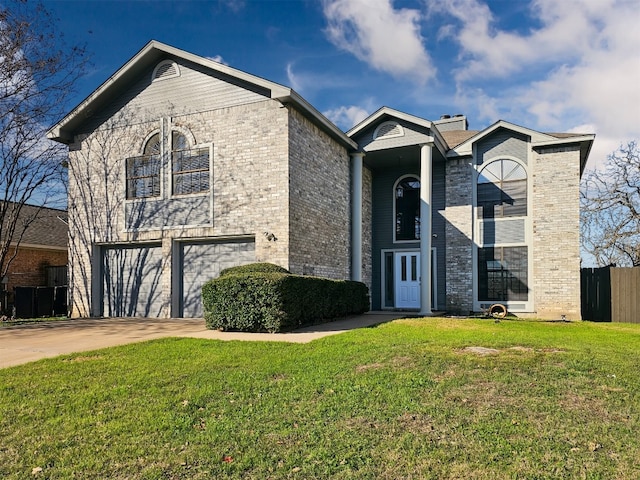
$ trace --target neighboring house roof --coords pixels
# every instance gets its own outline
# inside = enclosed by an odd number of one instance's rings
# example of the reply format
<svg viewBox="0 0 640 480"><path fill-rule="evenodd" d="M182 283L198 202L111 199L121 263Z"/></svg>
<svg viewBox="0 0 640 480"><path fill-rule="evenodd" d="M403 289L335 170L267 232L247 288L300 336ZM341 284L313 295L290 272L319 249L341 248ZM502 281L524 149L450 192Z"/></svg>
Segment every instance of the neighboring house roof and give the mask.
<svg viewBox="0 0 640 480"><path fill-rule="evenodd" d="M25 247L29 246L42 248L47 247L58 249L66 249L68 244L68 232L67 211L63 210L29 205L24 205L21 209L18 219L18 227L15 234L18 234L25 222L29 224L25 231L19 246ZM15 245L16 238L10 243Z"/></svg>
<svg viewBox="0 0 640 480"><path fill-rule="evenodd" d="M55 125L47 133L48 138L67 144L72 142L74 133L83 124L90 113L99 110L109 103L114 94L135 80L147 68L169 57L180 58L244 83L258 88L267 96L284 104L290 104L300 111L316 125L340 143L348 148L355 149L357 145L348 136L292 89L233 68L217 62L176 48L157 41L152 40L91 94Z"/></svg>

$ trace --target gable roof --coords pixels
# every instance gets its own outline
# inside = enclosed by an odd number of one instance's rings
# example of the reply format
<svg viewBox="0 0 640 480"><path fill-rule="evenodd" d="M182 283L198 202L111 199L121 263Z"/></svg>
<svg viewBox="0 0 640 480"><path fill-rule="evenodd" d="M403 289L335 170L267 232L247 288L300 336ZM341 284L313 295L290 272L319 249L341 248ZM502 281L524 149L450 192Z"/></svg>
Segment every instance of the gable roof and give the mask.
<svg viewBox="0 0 640 480"><path fill-rule="evenodd" d="M433 128L433 122L426 119L409 114L385 106L382 107L348 131L347 134L351 139L366 129L382 120L393 118L415 124L429 129L432 137L434 138L434 142L443 154L448 150L448 145L437 128Z"/></svg>
<svg viewBox="0 0 640 480"><path fill-rule="evenodd" d="M56 249L66 249L68 244L68 232L67 211L58 209L28 205L26 204L22 206L18 219L17 229L21 229L21 225L29 223L25 231L20 244L23 247L29 246L40 247L48 247ZM15 238L11 245L15 244Z"/></svg>
<svg viewBox="0 0 640 480"><path fill-rule="evenodd" d="M119 91L123 86L133 81L145 70L169 56L180 58L257 88L270 98L278 101L284 105L290 104L300 111L321 129L348 148L355 149L356 145L349 137L292 89L217 62L156 41L152 39L137 53L83 101L48 131L47 138L66 144L73 142L73 134L85 121L86 116L107 104L114 93Z"/></svg>

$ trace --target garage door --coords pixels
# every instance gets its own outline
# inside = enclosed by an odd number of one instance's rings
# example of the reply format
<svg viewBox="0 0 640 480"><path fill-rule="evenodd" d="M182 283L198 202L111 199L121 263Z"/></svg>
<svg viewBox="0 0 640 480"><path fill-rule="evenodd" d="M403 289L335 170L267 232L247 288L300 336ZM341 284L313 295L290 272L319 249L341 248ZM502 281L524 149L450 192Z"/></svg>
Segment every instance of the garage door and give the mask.
<svg viewBox="0 0 640 480"><path fill-rule="evenodd" d="M236 242L212 243L181 243L182 296L181 317L198 318L203 316L203 310L201 294L202 285L209 280L217 277L222 269L234 266L255 262L255 243L251 241L240 241Z"/></svg>
<svg viewBox="0 0 640 480"><path fill-rule="evenodd" d="M162 256L160 245L143 245L145 246L121 247L112 247L103 249L103 315L114 317L129 316L156 317L160 316L162 307L161 296L161 278Z"/></svg>

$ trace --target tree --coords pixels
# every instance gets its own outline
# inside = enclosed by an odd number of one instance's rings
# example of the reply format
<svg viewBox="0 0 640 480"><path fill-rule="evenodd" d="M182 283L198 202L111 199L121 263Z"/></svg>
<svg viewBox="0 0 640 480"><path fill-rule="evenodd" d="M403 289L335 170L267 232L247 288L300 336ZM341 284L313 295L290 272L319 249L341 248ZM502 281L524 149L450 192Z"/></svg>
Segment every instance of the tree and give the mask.
<svg viewBox="0 0 640 480"><path fill-rule="evenodd" d="M19 0L0 3L0 279L7 274L10 264L16 255L25 231L37 216L21 214L25 204L40 206L60 206L64 201L64 166L67 156L67 147L46 138L46 130L62 116L67 106L66 102L73 92L77 81L85 71L86 60L84 48L78 47L66 48L59 33L54 30L55 21L42 5Z"/></svg>
<svg viewBox="0 0 640 480"><path fill-rule="evenodd" d="M582 248L593 256L598 266L614 264L621 266L640 266L640 147L635 141L631 141L609 155L604 169L600 170L596 169L588 171L584 176L581 192L581 212Z"/></svg>

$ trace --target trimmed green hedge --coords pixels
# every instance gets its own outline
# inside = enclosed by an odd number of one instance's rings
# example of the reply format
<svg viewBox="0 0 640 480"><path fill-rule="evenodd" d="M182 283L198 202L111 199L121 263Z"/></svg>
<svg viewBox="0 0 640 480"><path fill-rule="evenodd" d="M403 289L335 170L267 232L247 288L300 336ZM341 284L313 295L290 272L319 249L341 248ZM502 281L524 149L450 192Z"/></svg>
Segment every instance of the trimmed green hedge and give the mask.
<svg viewBox="0 0 640 480"><path fill-rule="evenodd" d="M219 275L220 277L232 274L262 273L278 273L291 274L288 270L278 265L264 262L265 263L254 263L243 265L231 267L222 270Z"/></svg>
<svg viewBox="0 0 640 480"><path fill-rule="evenodd" d="M360 314L369 310L369 299L368 288L363 283L351 281L338 281L315 277L293 275L282 273L257 273L226 274L206 283L202 289L205 321L208 329L235 330L254 332L277 332L286 331L352 314Z"/></svg>

